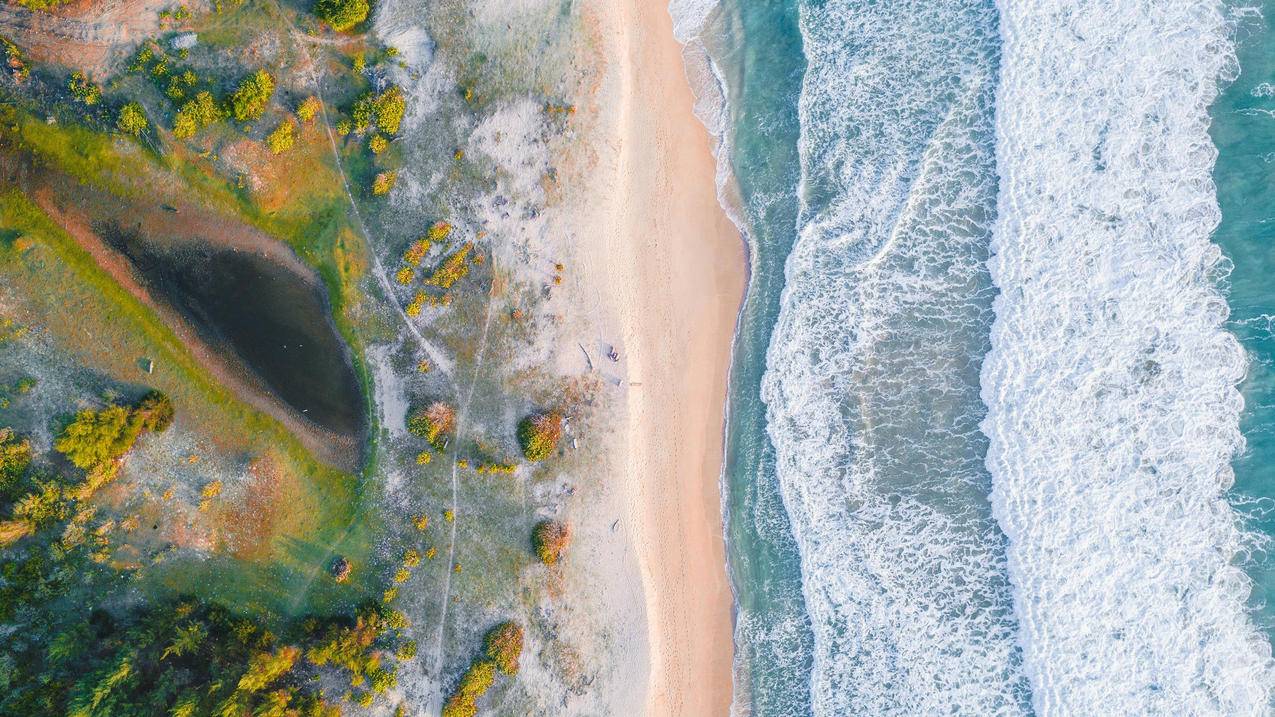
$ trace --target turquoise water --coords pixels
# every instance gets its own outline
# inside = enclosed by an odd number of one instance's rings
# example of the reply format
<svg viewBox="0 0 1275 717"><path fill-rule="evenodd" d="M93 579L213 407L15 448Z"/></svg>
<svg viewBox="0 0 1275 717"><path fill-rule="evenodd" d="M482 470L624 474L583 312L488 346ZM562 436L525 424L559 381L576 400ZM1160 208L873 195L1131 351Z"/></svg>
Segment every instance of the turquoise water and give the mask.
<svg viewBox="0 0 1275 717"><path fill-rule="evenodd" d="M1223 220L1214 238L1234 265L1229 278L1230 329L1241 341L1249 357L1249 371L1241 387L1246 406L1240 423L1248 449L1235 460L1235 500L1253 516L1253 526L1266 536L1275 536L1275 279L1275 86L1275 2L1267 1L1262 10L1263 18L1251 18L1240 26L1237 51L1242 72L1214 105L1212 135L1219 154L1214 173ZM1247 570L1254 580L1253 607L1267 634L1275 638L1275 560L1267 550L1256 550Z"/></svg>
<svg viewBox="0 0 1275 717"><path fill-rule="evenodd" d="M765 409L758 392L782 292L784 263L795 238L798 211L797 190L799 178L797 102L805 69L795 1L781 0L774 2L723 3L704 37L718 62L731 99L728 121L734 129L730 165L740 191L749 240L750 283L735 339L726 452L727 532L731 578L736 590L737 702L750 705L755 715L801 715L809 713L813 642L801 589L800 558L782 502L776 474L774 449L765 434Z"/></svg>
<svg viewBox="0 0 1275 717"><path fill-rule="evenodd" d="M1218 1L954 0L722 0L697 34L713 59L726 96L725 161L739 198L727 201L749 240L751 281L734 348L725 476L728 553L737 602L736 711L750 715L1267 713L1272 705L1275 563L1265 544L1275 532L1275 191L1275 37L1270 21L1251 14L1231 33L1236 8ZM1231 39L1243 74L1229 84ZM1250 364L1241 384L1241 353L1224 329L1237 336ZM1235 487L1226 491L1225 465L1234 462Z"/></svg>

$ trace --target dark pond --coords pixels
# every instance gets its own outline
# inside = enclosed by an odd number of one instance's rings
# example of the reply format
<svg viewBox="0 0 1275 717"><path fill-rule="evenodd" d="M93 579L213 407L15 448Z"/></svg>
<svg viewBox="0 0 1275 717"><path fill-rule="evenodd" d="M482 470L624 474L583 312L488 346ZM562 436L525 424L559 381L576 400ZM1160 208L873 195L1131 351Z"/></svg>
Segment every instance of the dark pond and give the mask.
<svg viewBox="0 0 1275 717"><path fill-rule="evenodd" d="M346 348L331 319L323 286L258 253L187 242L171 246L150 241L143 235L113 223L96 227L103 239L129 259L153 296L179 311L210 346L232 352L273 394L317 425L347 436L361 436L366 419L361 390Z"/></svg>

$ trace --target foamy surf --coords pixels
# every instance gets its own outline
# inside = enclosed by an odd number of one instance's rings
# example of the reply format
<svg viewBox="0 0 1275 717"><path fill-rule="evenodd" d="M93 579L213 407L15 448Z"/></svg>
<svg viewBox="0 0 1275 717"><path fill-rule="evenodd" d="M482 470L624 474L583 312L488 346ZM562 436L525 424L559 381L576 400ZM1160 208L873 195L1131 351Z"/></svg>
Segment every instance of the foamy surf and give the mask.
<svg viewBox="0 0 1275 717"><path fill-rule="evenodd" d="M986 351L992 291L985 264L996 195L992 102L997 64L996 12L989 2L923 0L887 3L837 0L802 5L801 25L808 64L801 99L802 208L798 240L787 262L784 294L762 387L783 497L800 550L803 590L815 637L811 706L816 714L1022 714L1029 708L1004 562L1004 541L990 513L977 379L979 362Z"/></svg>
<svg viewBox="0 0 1275 717"><path fill-rule="evenodd" d="M1234 564L1248 541L1240 517L1226 501L1232 458L1243 445L1238 423L1242 402L1235 386L1245 372L1244 355L1223 325L1228 310L1216 284L1225 267L1209 237L1220 219L1210 172L1216 155L1208 134L1208 108L1221 82L1236 71L1222 3L1185 0L1157 2L1002 0L1003 57L997 119L997 161L1002 184L990 268L1000 294L982 379L995 514L1009 540L1008 559L1034 707L1040 714L1269 714L1275 677L1269 645L1245 612L1250 580Z"/></svg>

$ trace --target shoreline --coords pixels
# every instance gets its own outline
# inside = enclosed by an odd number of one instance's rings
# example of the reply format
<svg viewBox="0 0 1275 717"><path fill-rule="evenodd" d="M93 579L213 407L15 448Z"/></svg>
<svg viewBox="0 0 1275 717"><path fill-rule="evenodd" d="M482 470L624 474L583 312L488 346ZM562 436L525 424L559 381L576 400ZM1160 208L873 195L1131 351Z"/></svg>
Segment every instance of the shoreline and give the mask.
<svg viewBox="0 0 1275 717"><path fill-rule="evenodd" d="M619 330L627 377L620 435L625 446L617 458L632 547L637 556L644 595L649 670L644 701L645 714L727 715L733 699L734 597L727 573L722 495L728 381L734 338L746 286L747 264L742 236L718 200L712 138L693 112L694 100L668 9L661 3L624 2L595 4L603 85L596 149L601 167L613 174L613 186L598 190L605 232L582 248L600 281L609 285L608 308Z"/></svg>

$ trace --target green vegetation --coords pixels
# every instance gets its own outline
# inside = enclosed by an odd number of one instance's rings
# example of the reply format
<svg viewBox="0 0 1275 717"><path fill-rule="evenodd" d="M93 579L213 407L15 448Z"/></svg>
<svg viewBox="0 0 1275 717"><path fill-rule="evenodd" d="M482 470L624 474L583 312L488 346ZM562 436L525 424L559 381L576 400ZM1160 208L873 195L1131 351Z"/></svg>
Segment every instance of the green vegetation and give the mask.
<svg viewBox="0 0 1275 717"><path fill-rule="evenodd" d="M226 113L217 102L209 91L201 91L193 98L182 104L175 117L173 131L174 136L184 140L190 138L203 129L226 118Z"/></svg>
<svg viewBox="0 0 1275 717"><path fill-rule="evenodd" d="M308 123L316 117L321 108L321 101L315 96L311 95L304 100L297 108L296 113L302 122Z"/></svg>
<svg viewBox="0 0 1275 717"><path fill-rule="evenodd" d="M87 409L80 411L54 442L54 448L66 456L71 463L82 470L91 471L108 466L126 454L144 431L164 431L172 422L174 413L171 401L161 393L151 392L134 408L112 405L97 411Z"/></svg>
<svg viewBox="0 0 1275 717"><path fill-rule="evenodd" d="M517 435L521 447L526 458L532 461L541 461L549 457L555 451L563 433L563 415L556 410L525 417L518 426Z"/></svg>
<svg viewBox="0 0 1275 717"><path fill-rule="evenodd" d="M556 564L570 542L570 531L568 526L563 523L551 520L543 520L535 525L532 532L532 545L536 555L546 565Z"/></svg>
<svg viewBox="0 0 1275 717"><path fill-rule="evenodd" d="M348 31L366 19L370 10L368 0L318 0L315 7L315 14L324 22L340 33Z"/></svg>
<svg viewBox="0 0 1275 717"><path fill-rule="evenodd" d="M381 196L387 194L395 185L397 178L397 172L392 171L378 173L375 177L372 186L372 194L375 196Z"/></svg>
<svg viewBox="0 0 1275 717"><path fill-rule="evenodd" d="M19 439L11 428L0 428L0 501L7 500L12 498L22 476L32 461L32 451L29 441L25 439Z"/></svg>
<svg viewBox="0 0 1275 717"><path fill-rule="evenodd" d="M274 130L266 137L266 142L273 154L280 154L293 147L295 138L294 134L295 130L295 123L290 119L286 119Z"/></svg>
<svg viewBox="0 0 1275 717"><path fill-rule="evenodd" d="M230 98L230 104L233 117L239 122L250 122L259 119L264 113L274 92L275 84L273 77L266 70L259 70L241 81L239 85Z"/></svg>
<svg viewBox="0 0 1275 717"><path fill-rule="evenodd" d="M27 635L0 649L5 654L9 689L0 694L0 713L38 715L64 714L73 717L176 715L339 717L342 709L325 697L319 682L307 678L309 674L332 675L348 672L352 685L368 687L359 698L369 704L396 684L395 665L382 665L382 654L397 654L407 647L392 631L384 609L373 605L362 608L352 624L344 618L311 619L279 636L218 603L185 597L131 614L116 615L101 609L75 613L76 620L54 635L46 648Z"/></svg>
<svg viewBox="0 0 1275 717"><path fill-rule="evenodd" d="M134 136L139 136L150 126L141 104L135 102L131 102L124 105L119 112L117 122L118 129L127 134Z"/></svg>
<svg viewBox="0 0 1275 717"><path fill-rule="evenodd" d="M407 424L408 429L412 434L422 438L436 447L440 447L446 437L453 432L455 428L456 414L455 409L447 403L440 401L434 401L427 406L414 412L408 419Z"/></svg>
<svg viewBox="0 0 1275 717"><path fill-rule="evenodd" d="M96 105L101 99L102 92L100 87L87 78L84 73L77 71L71 75L68 84L72 95L79 101L88 106Z"/></svg>
<svg viewBox="0 0 1275 717"><path fill-rule="evenodd" d="M426 279L425 283L445 290L450 288L458 281L467 275L469 271L469 256L474 248L473 242L467 242L457 250L447 257L437 269Z"/></svg>
<svg viewBox="0 0 1275 717"><path fill-rule="evenodd" d="M401 89L396 86L392 86L379 94L367 93L356 100L351 111L351 118L356 131L363 132L373 129L391 135L398 133L405 111L405 101Z"/></svg>
<svg viewBox="0 0 1275 717"><path fill-rule="evenodd" d="M484 638L483 655L475 659L462 675L457 685L443 705L442 717L474 717L477 713L477 702L493 685L498 670L509 676L515 675L518 671L518 663L523 647L524 637L522 627L514 622L504 622L491 629Z"/></svg>
<svg viewBox="0 0 1275 717"><path fill-rule="evenodd" d="M14 0L17 4L32 10L41 11L49 11L67 2L67 0Z"/></svg>

